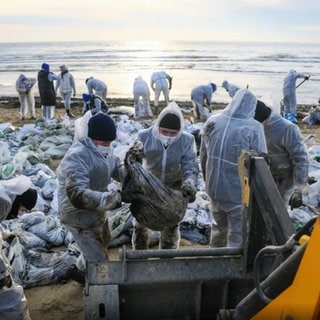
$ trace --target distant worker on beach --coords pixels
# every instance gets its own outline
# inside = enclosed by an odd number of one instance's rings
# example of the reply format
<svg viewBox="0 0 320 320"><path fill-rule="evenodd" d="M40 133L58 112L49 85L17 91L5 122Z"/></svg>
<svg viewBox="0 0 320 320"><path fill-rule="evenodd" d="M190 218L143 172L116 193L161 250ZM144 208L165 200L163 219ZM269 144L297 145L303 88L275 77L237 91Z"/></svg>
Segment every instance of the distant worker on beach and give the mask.
<svg viewBox="0 0 320 320"><path fill-rule="evenodd" d="M320 123L320 97L318 100L318 106L315 106L317 107L311 109L309 115L303 118L303 122L308 124L311 125L319 125Z"/></svg>
<svg viewBox="0 0 320 320"><path fill-rule="evenodd" d="M150 105L150 91L147 82L141 77L143 76L139 76L134 80L133 89L134 104L135 114L135 119L142 118L152 117L153 115Z"/></svg>
<svg viewBox="0 0 320 320"><path fill-rule="evenodd" d="M152 74L151 79L150 85L155 94L154 104L155 108L159 106L159 99L161 92L163 93L166 104L166 106L169 102L169 91L171 90L172 86L172 77L164 71L157 71Z"/></svg>
<svg viewBox="0 0 320 320"><path fill-rule="evenodd" d="M304 78L304 81L309 80L310 76L311 75L308 76L303 73L299 73L294 70L290 70L287 75L284 79L283 84L283 94L284 114L284 118L292 122L297 124L298 122L296 116L297 118L296 107L297 109L296 88L296 80L299 78Z"/></svg>
<svg viewBox="0 0 320 320"><path fill-rule="evenodd" d="M73 76L69 71L66 65L64 64L60 66L60 74L58 77L55 90L56 90L56 93L60 87L60 94L64 102L65 110L66 108L66 113L69 117L73 118L75 116L71 113L70 109L71 105L71 96L75 97L76 93L75 81Z"/></svg>
<svg viewBox="0 0 320 320"><path fill-rule="evenodd" d="M89 95L90 94L94 94L101 97L104 101L106 101L107 95L107 85L101 80L97 79L93 77L90 77L85 80Z"/></svg>
<svg viewBox="0 0 320 320"><path fill-rule="evenodd" d="M82 114L84 114L89 110L91 110L91 114L94 115L100 111L105 112L105 114L108 110L108 107L105 101L99 96L93 94L89 94L83 93L82 96L84 102L83 105Z"/></svg>
<svg viewBox="0 0 320 320"><path fill-rule="evenodd" d="M33 88L36 82L36 78L29 78L24 75L25 74L20 74L17 80L16 81L16 91L18 92L20 105L20 116L21 120L25 120L26 114L27 113L28 113L31 119L35 119L35 101L34 97Z"/></svg>
<svg viewBox="0 0 320 320"><path fill-rule="evenodd" d="M193 104L193 108L194 114L196 118L197 119L203 121L204 123L211 114L211 108L210 106L213 93L217 90L217 86L213 83L210 83L205 85L200 85L193 88L191 92L191 99Z"/></svg>
<svg viewBox="0 0 320 320"><path fill-rule="evenodd" d="M54 111L56 104L56 93L54 87L53 80L57 80L58 76L51 72L50 71L50 67L47 63L43 63L39 72L38 73L38 85L41 104L42 110L42 117L47 120L54 117Z"/></svg>
<svg viewBox="0 0 320 320"><path fill-rule="evenodd" d="M224 80L222 83L222 87L226 90L231 98L233 98L235 94L240 88L240 87L234 84L229 83L227 80Z"/></svg>

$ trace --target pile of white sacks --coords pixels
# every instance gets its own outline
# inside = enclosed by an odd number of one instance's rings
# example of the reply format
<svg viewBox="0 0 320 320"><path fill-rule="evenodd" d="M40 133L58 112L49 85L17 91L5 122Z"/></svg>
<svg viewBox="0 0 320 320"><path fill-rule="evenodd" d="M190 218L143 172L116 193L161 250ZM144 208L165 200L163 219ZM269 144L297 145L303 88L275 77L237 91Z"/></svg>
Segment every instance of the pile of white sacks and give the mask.
<svg viewBox="0 0 320 320"><path fill-rule="evenodd" d="M15 128L9 123L0 124L0 179L7 179L22 174L30 177L35 187L38 191L38 199L35 210L31 213L22 214L17 219L4 221L0 225L5 238L11 239L3 242L3 249L11 264L14 281L26 288L60 282L66 279L66 272L79 256L79 251L69 232L60 224L56 193L57 181L55 173L47 164L52 159L61 159L73 141L75 130L75 121L66 117L62 119L55 119L44 121L39 120L34 124L27 124L20 128ZM200 172L196 201L189 204L180 228L182 237L194 244L208 244L212 219L208 197L204 190L204 182ZM128 107L122 114L117 107L117 114L109 111L116 121L117 125L117 139L113 144L116 154L123 160L127 150L136 138L138 131L151 125L151 120L145 121L133 121L133 111L128 113ZM132 227L132 218L128 204L124 203L122 207L108 213L112 239L110 246L119 246L130 242ZM320 164L315 159L320 152L320 147L312 146L310 150L310 173L318 182L310 185L309 193L304 200L312 206L318 206L320 185ZM306 207L289 211L297 228L310 219L315 214ZM192 133L200 133L203 123L193 124L186 121L186 130ZM154 232L152 241L157 242L158 233Z"/></svg>

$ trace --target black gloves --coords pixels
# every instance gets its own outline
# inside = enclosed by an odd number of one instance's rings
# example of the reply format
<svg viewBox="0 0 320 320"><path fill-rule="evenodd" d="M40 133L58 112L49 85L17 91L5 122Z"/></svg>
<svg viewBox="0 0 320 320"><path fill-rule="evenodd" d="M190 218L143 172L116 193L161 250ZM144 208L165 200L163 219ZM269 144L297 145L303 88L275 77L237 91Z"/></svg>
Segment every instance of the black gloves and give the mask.
<svg viewBox="0 0 320 320"><path fill-rule="evenodd" d="M142 163L144 155L143 154L143 144L141 141L137 140L135 140L133 144L128 150L126 153L124 163L126 164L124 165L129 165L131 162L136 161Z"/></svg>
<svg viewBox="0 0 320 320"><path fill-rule="evenodd" d="M311 75L307 76L303 79L305 80L309 80L310 76Z"/></svg>
<svg viewBox="0 0 320 320"><path fill-rule="evenodd" d="M299 208L303 204L302 197L302 192L300 191L294 191L291 196L289 200L289 203L291 210L295 208Z"/></svg>
<svg viewBox="0 0 320 320"><path fill-rule="evenodd" d="M197 190L193 183L190 179L188 179L184 181L181 187L181 189L183 197L187 197L188 198L188 202L194 202L196 198L196 194Z"/></svg>

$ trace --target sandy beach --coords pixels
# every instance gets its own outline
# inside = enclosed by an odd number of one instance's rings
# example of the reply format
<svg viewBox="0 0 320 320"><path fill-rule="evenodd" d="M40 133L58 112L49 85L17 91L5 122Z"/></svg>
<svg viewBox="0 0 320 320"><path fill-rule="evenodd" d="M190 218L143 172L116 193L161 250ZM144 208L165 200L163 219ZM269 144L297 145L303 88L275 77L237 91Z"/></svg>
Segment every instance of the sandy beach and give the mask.
<svg viewBox="0 0 320 320"><path fill-rule="evenodd" d="M32 320L44 320L65 319L76 320L84 318L83 298L82 294L83 290L83 286L75 281L70 280L64 283L25 289L25 293L28 303L28 307ZM17 97L6 97L2 96L0 99L0 123L10 122L14 126L18 127L22 126L26 123L31 123L35 120L28 119L21 121L19 115L19 102ZM302 117L308 113L310 106L305 106L299 105L298 110L299 125L304 138L313 133L316 143L320 143L320 126L309 126L301 122ZM129 99L107 99L108 107L133 106L133 100ZM73 99L72 104L72 113L76 116L81 116L82 103L81 99ZM55 111L56 117L62 116L66 113L60 100ZM177 101L178 105L184 108L191 109L191 102L187 101ZM38 98L36 98L36 117L41 118L41 110ZM213 108L223 108L225 104L213 104ZM119 249L113 249L112 251L115 255ZM186 242L181 245L188 245Z"/></svg>

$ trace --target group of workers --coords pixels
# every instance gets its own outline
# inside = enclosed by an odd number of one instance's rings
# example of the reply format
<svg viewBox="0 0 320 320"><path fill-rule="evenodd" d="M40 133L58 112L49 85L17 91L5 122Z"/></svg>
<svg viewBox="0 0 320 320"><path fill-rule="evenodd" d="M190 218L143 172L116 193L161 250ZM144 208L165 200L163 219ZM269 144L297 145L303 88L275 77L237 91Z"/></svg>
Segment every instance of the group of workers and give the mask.
<svg viewBox="0 0 320 320"><path fill-rule="evenodd" d="M66 110L66 114L70 117L74 117L70 110L71 102L71 97L76 95L76 89L74 77L69 71L65 64L60 66L60 74L54 74L47 63L43 63L38 73L37 79L27 77L21 73L16 81L16 89L19 95L20 107L20 116L23 121L26 117L26 113L29 113L31 119L35 119L35 106L33 90L34 84L38 81L39 92L41 103L43 117L48 120L52 115L52 110L56 104L56 92L59 90L62 99ZM95 112L102 110L106 113L107 107L106 101L108 88L105 82L91 76L85 80L88 92L82 94L83 102L83 114L88 110ZM284 79L283 84L283 97L282 101L284 108L283 116L288 120L297 124L297 117L296 108L297 104L296 93L296 83L297 79L302 78L309 81L310 76L303 73L299 73L294 70L290 70ZM198 85L191 90L191 100L193 105L194 115L197 120L204 121L211 115L211 110L210 106L213 94L217 89L216 83L208 83L210 84ZM152 117L153 115L150 105L150 91L147 82L140 76L134 79L133 88L133 96L134 102L135 118ZM154 108L158 114L159 99L162 92L166 104L170 102L169 94L172 87L172 77L166 71L157 71L152 73L150 81L150 86L154 93ZM240 87L225 80L222 85L232 98L235 94ZM305 122L312 124L318 121L311 121L309 117Z"/></svg>
<svg viewBox="0 0 320 320"><path fill-rule="evenodd" d="M204 123L200 152L200 167L197 160L197 150L194 136L184 130L184 120L180 107L174 102L170 102L161 112L152 126L139 132L136 139L143 144L143 166L172 190L180 190L189 203L195 201L196 197L198 176L201 168L205 182L205 189L210 199L213 218L210 244L215 247L223 246L241 247L243 240L241 216L241 189L238 171L238 158L242 150L255 150L260 154L269 154L270 169L285 205L290 205L291 209L301 207L303 200L303 189L307 186L308 176L308 155L298 126L285 118L257 99L248 88L239 88L226 108L217 115L211 115ZM121 184L128 173L125 167L113 153L112 143L116 138L116 126L112 118L106 113L99 112L90 118L88 125L88 135L75 141L62 160L57 170L59 189L60 214L63 222L69 227L87 259L107 259L106 249L110 236L106 211L118 206L121 202L121 191L117 188L109 188L113 177ZM150 229L135 219L133 225L132 245L134 249L148 249L150 242ZM178 224L161 230L160 235L159 247L167 249L179 249L180 236Z"/></svg>
<svg viewBox="0 0 320 320"><path fill-rule="evenodd" d="M60 66L60 73L56 74L51 71L49 64L43 63L37 75L37 79L28 77L21 73L16 81L16 90L19 96L20 108L20 118L24 121L27 115L32 119L36 119L35 110L34 86L38 81L38 86L43 119L49 119L54 117L54 109L56 105L56 93L59 92L65 107L67 116L73 119L74 115L71 112L71 96L76 97L76 88L74 76L69 72L68 67L64 64ZM87 92L82 94L83 104L82 114L89 110L95 113L101 110L106 113L108 108L106 103L108 87L104 81L91 76L85 80ZM153 114L150 105L150 91L147 82L140 76L134 80L133 89L135 116L136 118L151 117ZM150 82L150 86L154 92L154 105L156 109L159 105L159 97L162 92L165 102L169 104L169 95L172 85L172 77L164 71L157 71L152 74Z"/></svg>
<svg viewBox="0 0 320 320"><path fill-rule="evenodd" d="M176 103L169 100L169 91L172 85L172 77L165 72L153 73L151 86L155 93L155 106L159 105L160 90L166 90L164 95L167 105L161 112L152 126L139 132L136 139L143 144L143 166L172 190L180 190L188 203L196 200L198 176L201 169L205 183L205 189L210 199L212 215L213 215L210 244L214 247L241 247L243 242L241 208L241 188L238 170L238 158L242 150L255 150L260 154L268 154L271 172L285 204L290 205L292 209L301 206L303 201L303 192L308 180L308 155L299 128L288 115L297 112L292 107L296 100L287 92L283 101L289 106L283 116L261 101L247 88L242 88L225 81L221 84L230 95L231 100L227 107L218 114L211 115L210 105L212 94L218 89L214 83L199 86L193 89L191 94L195 116L204 122L200 151L200 160L198 165L197 150L194 136L184 130L184 118L180 108ZM117 137L116 123L106 111L88 109L83 112L91 111L86 135L76 137L57 168L59 213L62 223L70 230L82 253L77 266L82 271L85 267L84 260L108 260L107 248L111 238L108 222L108 211L122 205L121 186L128 173L126 167L114 153L112 143ZM52 82L48 65L43 64L38 76L39 91L46 94L46 100L40 100L43 106L54 105L55 96ZM132 245L134 249L149 249L151 230L135 219L133 225ZM160 231L159 247L164 249L179 249L180 236L179 223ZM146 92L142 105L147 106L150 99L149 85L139 76L134 83L134 100L136 105L142 108L139 99ZM94 91L101 101L105 100L108 88L93 78L87 78L88 96ZM68 75L67 67L61 66L61 74L56 86L66 88L63 84L62 73L75 94L74 79ZM142 113L151 116L152 112L149 105ZM70 94L64 96L65 101L71 98ZM292 80L284 80L291 84Z"/></svg>

